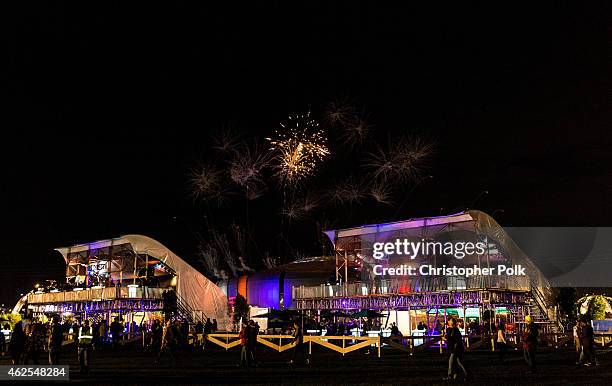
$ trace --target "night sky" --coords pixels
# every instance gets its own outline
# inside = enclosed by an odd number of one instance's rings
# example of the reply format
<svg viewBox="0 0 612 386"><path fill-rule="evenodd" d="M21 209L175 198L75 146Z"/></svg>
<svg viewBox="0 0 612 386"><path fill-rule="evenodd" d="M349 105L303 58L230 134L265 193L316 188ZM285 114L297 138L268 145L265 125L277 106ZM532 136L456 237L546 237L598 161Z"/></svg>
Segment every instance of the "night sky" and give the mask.
<svg viewBox="0 0 612 386"><path fill-rule="evenodd" d="M0 302L14 304L19 294L41 279L63 276L63 260L52 248L135 233L149 235L189 260L194 256L196 234L202 230L204 209L189 197L189 170L208 155L211 132L229 124L253 136L267 136L290 112L319 109L334 98L350 98L368 111L380 137L413 130L435 140L437 149L429 171L435 178L414 190L408 203L394 219L366 207L360 218L338 219L337 224L347 226L366 222L445 214L468 207L483 190L489 191L474 206L494 215L502 225L528 225L609 226L612 212L612 151L608 55L610 30L598 1L578 6L549 1L540 5L508 3L503 7L461 8L440 3L428 8L402 8L370 2L252 2L244 4L231 1L213 5L208 2L136 3L47 2L18 4L20 8L2 9L3 40L8 44L8 71L1 74L8 103L3 104L2 180L0 185L2 282ZM250 225L260 229L258 245L276 252L278 240L264 233L276 219L266 214L270 204L253 205ZM315 230L291 235L311 254ZM215 214L215 220L226 224L238 215L234 207ZM341 166L331 166L331 173L344 173Z"/></svg>

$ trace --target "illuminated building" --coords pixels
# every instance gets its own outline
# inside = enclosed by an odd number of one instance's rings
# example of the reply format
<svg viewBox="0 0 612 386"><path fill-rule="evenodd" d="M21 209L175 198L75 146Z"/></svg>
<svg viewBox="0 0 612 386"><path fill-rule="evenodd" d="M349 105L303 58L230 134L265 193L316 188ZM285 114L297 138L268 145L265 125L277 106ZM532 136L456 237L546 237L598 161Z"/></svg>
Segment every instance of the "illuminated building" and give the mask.
<svg viewBox="0 0 612 386"><path fill-rule="evenodd" d="M172 310L176 315L193 323L209 318L217 320L220 327L227 326L227 299L220 289L203 275L159 242L148 237L139 235L127 235L117 238L55 249L64 257L66 265L66 283L58 289L26 294L14 309L15 312L27 304L27 310L35 316L42 314L68 314L83 318L90 317L109 321L115 316L120 316L127 322L135 321L139 323L161 316L162 311L169 309L168 304L164 304L164 300L173 299Z"/></svg>

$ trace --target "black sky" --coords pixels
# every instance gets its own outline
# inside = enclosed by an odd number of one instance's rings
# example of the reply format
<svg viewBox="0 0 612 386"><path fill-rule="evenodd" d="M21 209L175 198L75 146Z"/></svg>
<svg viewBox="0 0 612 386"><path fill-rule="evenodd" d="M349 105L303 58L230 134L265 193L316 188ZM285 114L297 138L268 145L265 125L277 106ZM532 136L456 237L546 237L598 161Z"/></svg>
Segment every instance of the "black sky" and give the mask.
<svg viewBox="0 0 612 386"><path fill-rule="evenodd" d="M21 291L44 277L62 275L63 263L51 248L134 233L150 235L189 259L195 246L192 232L202 226L202 212L188 196L187 173L192 164L205 157L210 133L228 122L254 135L265 135L290 112L317 108L335 97L351 97L368 110L379 131L394 133L415 129L435 139L439 147L431 169L436 179L415 192L403 217L434 215L465 207L484 189L490 192L475 205L480 209L496 213L501 225L611 225L612 166L609 108L609 28L602 3L566 4L555 2L467 8L436 3L429 7L402 8L377 2L218 2L127 3L55 2L25 3L2 11L8 70L2 74L7 101L3 115L2 179L0 184L2 281L1 302L11 303ZM265 215L253 220L265 227Z"/></svg>

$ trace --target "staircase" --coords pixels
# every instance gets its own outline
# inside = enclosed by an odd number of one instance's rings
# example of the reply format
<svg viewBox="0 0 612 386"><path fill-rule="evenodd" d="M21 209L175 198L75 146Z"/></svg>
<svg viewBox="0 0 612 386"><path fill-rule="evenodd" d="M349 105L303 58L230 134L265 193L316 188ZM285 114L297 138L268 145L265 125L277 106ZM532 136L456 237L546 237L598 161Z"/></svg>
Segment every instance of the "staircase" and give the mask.
<svg viewBox="0 0 612 386"><path fill-rule="evenodd" d="M165 312L177 315L183 319L185 319L188 323L193 325L199 322L205 323L207 317L204 312L195 310L183 299L174 291L170 291L164 295L164 308Z"/></svg>
<svg viewBox="0 0 612 386"><path fill-rule="evenodd" d="M207 318L203 311L196 311L190 306L177 294L177 310L180 315L184 318L191 324L196 324L199 322L205 323Z"/></svg>
<svg viewBox="0 0 612 386"><path fill-rule="evenodd" d="M543 311L541 307L532 295L527 299L528 303L528 315L530 315L532 319L535 323L547 323L550 321L547 314Z"/></svg>
<svg viewBox="0 0 612 386"><path fill-rule="evenodd" d="M539 288L534 286L531 286L530 294L527 300L528 304L528 313L534 322L544 326L548 332L563 332L563 327L557 316L556 308L550 307L545 299L545 297ZM520 315L522 321L526 315Z"/></svg>

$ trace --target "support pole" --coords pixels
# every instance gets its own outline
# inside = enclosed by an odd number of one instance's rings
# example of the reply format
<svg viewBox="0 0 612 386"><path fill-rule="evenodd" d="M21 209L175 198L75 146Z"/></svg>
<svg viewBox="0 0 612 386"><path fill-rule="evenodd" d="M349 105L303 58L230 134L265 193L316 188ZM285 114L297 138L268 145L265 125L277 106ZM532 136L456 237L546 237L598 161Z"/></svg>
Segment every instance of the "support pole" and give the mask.
<svg viewBox="0 0 612 386"><path fill-rule="evenodd" d="M137 254L138 253L134 252L134 261L133 268L134 266L133 279L133 284L136 284L137 266Z"/></svg>
<svg viewBox="0 0 612 386"><path fill-rule="evenodd" d="M339 254L337 250L336 251L335 255L336 259L336 282L337 284L340 278L339 275Z"/></svg>
<svg viewBox="0 0 612 386"><path fill-rule="evenodd" d="M345 249L344 260L344 276L345 292L345 296L348 296L348 253Z"/></svg>
<svg viewBox="0 0 612 386"><path fill-rule="evenodd" d="M412 313L410 305L408 305L408 332L411 336L412 334L412 322L411 313Z"/></svg>
<svg viewBox="0 0 612 386"><path fill-rule="evenodd" d="M445 306L444 311L444 326L446 326L448 322L447 319L447 309Z"/></svg>

